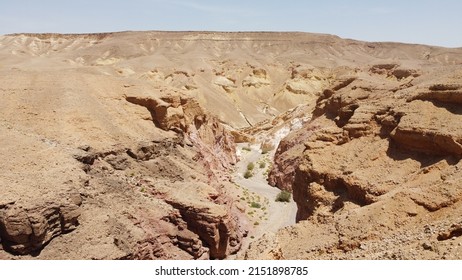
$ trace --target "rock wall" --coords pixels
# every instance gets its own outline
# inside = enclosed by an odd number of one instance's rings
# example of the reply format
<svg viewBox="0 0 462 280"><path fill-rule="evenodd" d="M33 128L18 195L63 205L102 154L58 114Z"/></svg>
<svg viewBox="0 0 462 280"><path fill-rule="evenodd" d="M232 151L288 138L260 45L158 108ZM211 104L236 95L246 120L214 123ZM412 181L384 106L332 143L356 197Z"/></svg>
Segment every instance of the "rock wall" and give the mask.
<svg viewBox="0 0 462 280"><path fill-rule="evenodd" d="M173 187L148 186L151 194L164 200L181 214L181 219L186 222L188 230L198 235L208 249L211 258L223 258L239 250L242 239L246 231L240 227L232 199L225 194L223 179L227 178L229 170L237 162L234 140L233 136L220 124L216 118L208 114L199 104L196 100L190 98L178 96L164 96L159 98L139 97L126 97L126 101L146 107L152 114L154 123L161 129L174 131L182 137L185 145L190 146L196 153L190 160L200 164L205 175L207 184L198 182L176 182Z"/></svg>
<svg viewBox="0 0 462 280"><path fill-rule="evenodd" d="M403 240L410 246L423 245L406 241L422 236L415 229L425 223L426 248L433 248L432 256L440 256L438 243L447 253L459 233L460 221L455 213L459 213L460 131L456 124L460 122L461 50L391 43L374 43L346 40L330 35L298 33L142 32L122 32L103 34L20 34L0 36L0 100L0 153L5 160L0 161L0 258L35 259L196 259L221 258L238 250L246 232L244 215L230 198L227 174L236 160L234 142L263 142L263 151L272 153L283 135L295 127L293 120L311 121L281 142L270 178L271 184L292 191L299 206L300 225L285 230L277 242L266 242L272 248L267 256L278 258L325 256L350 250L350 256L358 256L357 249L392 247L394 240ZM386 256L400 255L389 251Z"/></svg>
<svg viewBox="0 0 462 280"><path fill-rule="evenodd" d="M177 96L163 96L158 98L125 98L127 100L145 107L150 111L154 135L150 141L121 141L114 145L103 145L96 147L81 144L76 148L66 148L62 156L75 176L68 179L65 183L73 187L60 193L50 192L42 199L29 203L23 199L8 201L8 196L2 197L0 207L0 240L2 249L12 255L22 255L26 258L37 256L54 259L61 258L66 254L66 258L119 259L221 259L238 251L247 230L240 221L246 217L235 207L233 199L227 194L227 173L236 161L234 138L215 118L207 113L194 99ZM52 240L55 245L49 246Z"/></svg>
<svg viewBox="0 0 462 280"><path fill-rule="evenodd" d="M219 123L218 119L205 112L196 100L187 97L175 96L164 96L159 98L151 97L126 96L126 101L143 106L147 108L151 114L153 122L160 128L166 130L171 130L183 134L187 140L195 147L198 152L196 159L201 161L214 171L224 171L228 169L237 162L235 148L234 137Z"/></svg>
<svg viewBox="0 0 462 280"><path fill-rule="evenodd" d="M73 230L79 225L78 219L81 212L80 206L82 202L79 193L71 195L67 194L62 194L62 201L50 201L39 203L35 206L29 205L25 206L13 204L0 205L0 241L5 249L10 252L17 254L28 254L36 252L57 236L64 234Z"/></svg>
<svg viewBox="0 0 462 280"><path fill-rule="evenodd" d="M399 190L403 185L413 181L412 175L422 169L417 163L431 160L438 161L445 158L451 162L457 162L461 155L461 145L460 130L457 125L462 120L454 107L454 98L438 98L441 94L437 86L430 86L429 90L434 89L434 95L423 93L418 89L402 91L402 98L389 96L395 91L398 83L404 83L402 76L396 78L396 82L383 83L380 87L360 79L339 90L334 90L330 97L318 100L315 112L320 112L319 117L303 129L305 135L311 134L304 142L305 149L300 164L296 167L294 183L294 198L299 204L298 220L307 219L313 216L320 209L327 206L332 214L349 204L361 207L375 202L388 193ZM442 195L452 202L459 192L455 191L453 195ZM405 84L411 83L417 75L408 75ZM405 155L410 159L407 163L400 161L399 157ZM378 74L389 77L391 73L387 72ZM377 74L376 65L371 73ZM419 101L425 98L433 102ZM320 127L313 131L316 124Z"/></svg>
<svg viewBox="0 0 462 280"><path fill-rule="evenodd" d="M259 242L247 253L248 258L266 258L272 251L277 251L286 258L319 258L323 259L354 258L418 259L423 258L456 258L461 251L441 236L448 236L451 223L458 224L460 220L458 216L462 202L462 193L457 184L461 179L460 124L462 120L458 103L459 76L448 71L435 76L436 69L408 70L409 76L395 70L402 68L397 63L389 66L380 65L358 71L357 76L341 87L332 87L326 90L318 100L313 113L313 119L300 130L289 134L281 143L277 151L271 179L275 185L292 190L298 209L297 217L298 225L279 232L268 240ZM264 246L265 242L274 244L270 247Z"/></svg>

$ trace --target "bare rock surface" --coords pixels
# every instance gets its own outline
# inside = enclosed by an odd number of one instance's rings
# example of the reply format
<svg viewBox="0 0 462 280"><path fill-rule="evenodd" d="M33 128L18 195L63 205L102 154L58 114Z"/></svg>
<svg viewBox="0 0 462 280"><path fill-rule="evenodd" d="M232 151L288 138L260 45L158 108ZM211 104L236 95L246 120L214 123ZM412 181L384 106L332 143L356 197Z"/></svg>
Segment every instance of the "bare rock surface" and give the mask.
<svg viewBox="0 0 462 280"><path fill-rule="evenodd" d="M123 259L324 258L460 258L460 219L462 134L460 130L461 50L417 45L360 42L323 34L285 33L156 32L152 31L93 34L17 34L0 36L0 167L0 259ZM293 225L295 207L278 208L265 194L280 191L274 187L292 192L297 209L297 224ZM249 160L258 161L255 177L248 186L240 175ZM258 153L258 159L243 158L245 144Z"/></svg>
<svg viewBox="0 0 462 280"><path fill-rule="evenodd" d="M297 216L298 224L266 236L251 245L245 257L253 259L274 259L274 252L278 252L277 258L296 259L459 259L461 253L458 227L462 193L456 182L461 181L460 127L458 101L453 93L445 94L457 89L461 76L449 70L441 74L442 68L428 69L410 72L427 74L390 78L397 65L381 65L359 73L357 78L345 87L327 89L319 99L313 113L313 119L299 130L291 133L282 141L276 153L275 164L270 174L274 185L280 186L279 182L290 182L298 209ZM432 71L440 72L436 78ZM288 189L282 183L281 188Z"/></svg>

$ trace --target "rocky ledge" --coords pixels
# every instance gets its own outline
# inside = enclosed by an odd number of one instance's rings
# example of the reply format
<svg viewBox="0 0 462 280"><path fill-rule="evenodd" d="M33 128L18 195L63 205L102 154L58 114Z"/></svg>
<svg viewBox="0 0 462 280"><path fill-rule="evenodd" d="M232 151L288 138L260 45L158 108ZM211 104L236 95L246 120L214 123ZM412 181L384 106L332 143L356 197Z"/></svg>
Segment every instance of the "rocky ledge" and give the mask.
<svg viewBox="0 0 462 280"><path fill-rule="evenodd" d="M382 259L458 258L461 251L460 246L454 246L445 235L455 238L460 218L458 214L462 206L462 191L459 186L461 179L462 158L461 117L458 80L462 77L449 73L435 77L432 73L439 70L433 69L424 74L416 70L409 70L409 75L396 72L400 65L394 64L390 66L379 65L357 71L356 76L340 87L331 86L322 93L313 112L313 120L286 137L278 148L270 180L275 186L291 190L298 207L297 219L300 224L268 236L254 245L247 254L247 258L273 258L275 252L284 258L319 258L323 259L354 258ZM274 245L265 247L266 242Z"/></svg>

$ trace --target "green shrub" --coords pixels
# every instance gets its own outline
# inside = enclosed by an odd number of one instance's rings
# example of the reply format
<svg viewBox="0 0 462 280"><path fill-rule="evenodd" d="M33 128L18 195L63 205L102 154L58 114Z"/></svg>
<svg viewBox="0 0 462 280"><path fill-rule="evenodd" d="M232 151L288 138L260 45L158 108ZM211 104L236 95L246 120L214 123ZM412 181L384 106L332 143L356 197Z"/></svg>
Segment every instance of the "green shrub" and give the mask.
<svg viewBox="0 0 462 280"><path fill-rule="evenodd" d="M250 206L253 208L261 208L261 204L257 202L253 202L255 201L251 202Z"/></svg>
<svg viewBox="0 0 462 280"><path fill-rule="evenodd" d="M277 196L275 200L277 202L290 202L291 198L291 193L286 191L281 191Z"/></svg>
<svg viewBox="0 0 462 280"><path fill-rule="evenodd" d="M247 166L247 170L252 171L255 167L254 163L252 162L250 162Z"/></svg>
<svg viewBox="0 0 462 280"><path fill-rule="evenodd" d="M243 174L245 175L243 175L245 179L247 179L253 176L252 172L249 170L248 170Z"/></svg>
<svg viewBox="0 0 462 280"><path fill-rule="evenodd" d="M251 148L249 147L243 147L242 150L249 151L251 151Z"/></svg>
<svg viewBox="0 0 462 280"><path fill-rule="evenodd" d="M260 168L262 169L266 167L266 163L264 162L260 162L259 167Z"/></svg>

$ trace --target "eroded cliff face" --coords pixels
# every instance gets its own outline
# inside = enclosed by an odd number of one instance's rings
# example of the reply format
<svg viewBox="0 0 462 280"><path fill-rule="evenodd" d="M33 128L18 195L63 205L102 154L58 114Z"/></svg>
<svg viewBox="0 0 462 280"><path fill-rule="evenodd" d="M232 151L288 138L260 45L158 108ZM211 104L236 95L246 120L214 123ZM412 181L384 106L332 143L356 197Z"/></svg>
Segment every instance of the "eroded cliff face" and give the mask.
<svg viewBox="0 0 462 280"><path fill-rule="evenodd" d="M317 101L312 120L300 130L292 133L281 142L275 158L275 164L270 177L274 184L288 190L290 185L298 208L297 219L300 223L254 244L247 254L247 258L272 258L272 252L277 251L286 258L316 258L327 259L348 258L384 259L460 258L462 251L456 234L461 222L459 214L462 206L462 192L459 186L462 176L460 125L461 120L459 106L461 72L460 67L409 69L396 64L382 64L363 69L341 86L326 89ZM277 245L264 248L265 241Z"/></svg>
<svg viewBox="0 0 462 280"><path fill-rule="evenodd" d="M178 178L168 182L151 181L145 177L141 180L147 180L147 184L140 183L141 188L146 188L148 193L163 200L174 208L178 210L182 219L186 222L188 230L193 232L204 242L203 247L208 250L211 258L223 258L239 250L243 236L247 231L238 221L243 215L233 206L233 199L226 194L224 188L229 188L229 183L222 183L237 160L234 139L228 131L219 123L217 119L209 114L193 99L177 95L157 98L130 96L125 97L127 101L145 107L151 113L153 121L160 129L176 131L182 139L182 147L190 145L195 154L192 158L186 158L189 166L199 163L201 174L206 177L196 182L186 181L183 174L188 171L184 168L170 171L172 176ZM129 155L138 160L148 161L155 158L158 163L163 164L161 159L153 153L145 154L142 147L135 152L128 151ZM177 165L182 162L175 159L170 164ZM171 154L179 154L177 151Z"/></svg>
<svg viewBox="0 0 462 280"><path fill-rule="evenodd" d="M153 124L159 124L160 128L168 132L171 136L146 142L133 143L127 146L120 144L107 150L98 150L88 145L81 146L73 151L73 157L85 174L80 174L80 187L70 193L55 194L60 200L37 202L24 208L18 200L0 205L0 232L5 250L14 254L35 254L54 238L77 229L70 239L78 244L83 244L85 239L93 240L103 247L96 253L74 251L66 257L73 258L174 259L199 259L222 258L239 250L243 236L247 230L238 220L243 218L242 213L235 208L234 201L224 190L230 186L221 181L230 167L237 161L233 138L214 117L209 115L192 99L176 97L160 97L161 106L150 99L126 98L134 103L145 106L148 110L157 109L157 114L153 116ZM106 232L109 244L98 242L98 238L86 231L92 227L97 236ZM58 258L59 251L41 252L45 257ZM152 109L148 104L153 103L157 104ZM176 113L171 114L171 107Z"/></svg>
<svg viewBox="0 0 462 280"><path fill-rule="evenodd" d="M10 86L4 100L6 105L0 129L5 137L2 141L2 154L9 157L11 161L2 163L2 182L6 182L0 202L0 224L1 258L88 259L220 259L238 251L247 232L244 213L236 208L235 198L228 193L233 187L227 177L236 160L234 138L223 125L194 99L169 88L162 89L171 94L151 90L140 95L141 89L124 87L124 82L101 81L95 88L91 75L83 78L80 73L51 73L38 75L19 70L16 76L4 76L4 82ZM18 90L31 92L19 113L14 109ZM110 94L109 98L98 98L99 92ZM29 75L34 77L33 84L27 84ZM35 83L42 84L45 90L38 89Z"/></svg>
<svg viewBox="0 0 462 280"><path fill-rule="evenodd" d="M40 202L35 205L29 205L25 208L12 202L5 205L1 205L0 224L1 241L6 250L20 254L27 254L39 250L55 237L73 230L78 226L78 219L80 215L80 211L81 199L78 193L73 196L69 194L63 194L63 196L69 196L68 200L65 199L61 202L54 201Z"/></svg>
<svg viewBox="0 0 462 280"><path fill-rule="evenodd" d="M229 175L236 161L235 142L261 143L268 158L277 149L269 181L273 186L292 191L299 207L298 216L299 224L258 241L246 255L250 258L358 258L364 255L371 258L456 256L458 247L451 242L460 235L458 180L461 139L459 124L461 51L435 47L345 40L329 35L296 33L140 32L101 34L21 34L0 36L0 155L6 160L0 161L0 259L193 259L224 258L239 250L247 232L246 205L241 205ZM424 248L424 253L400 255L398 249L404 246Z"/></svg>

